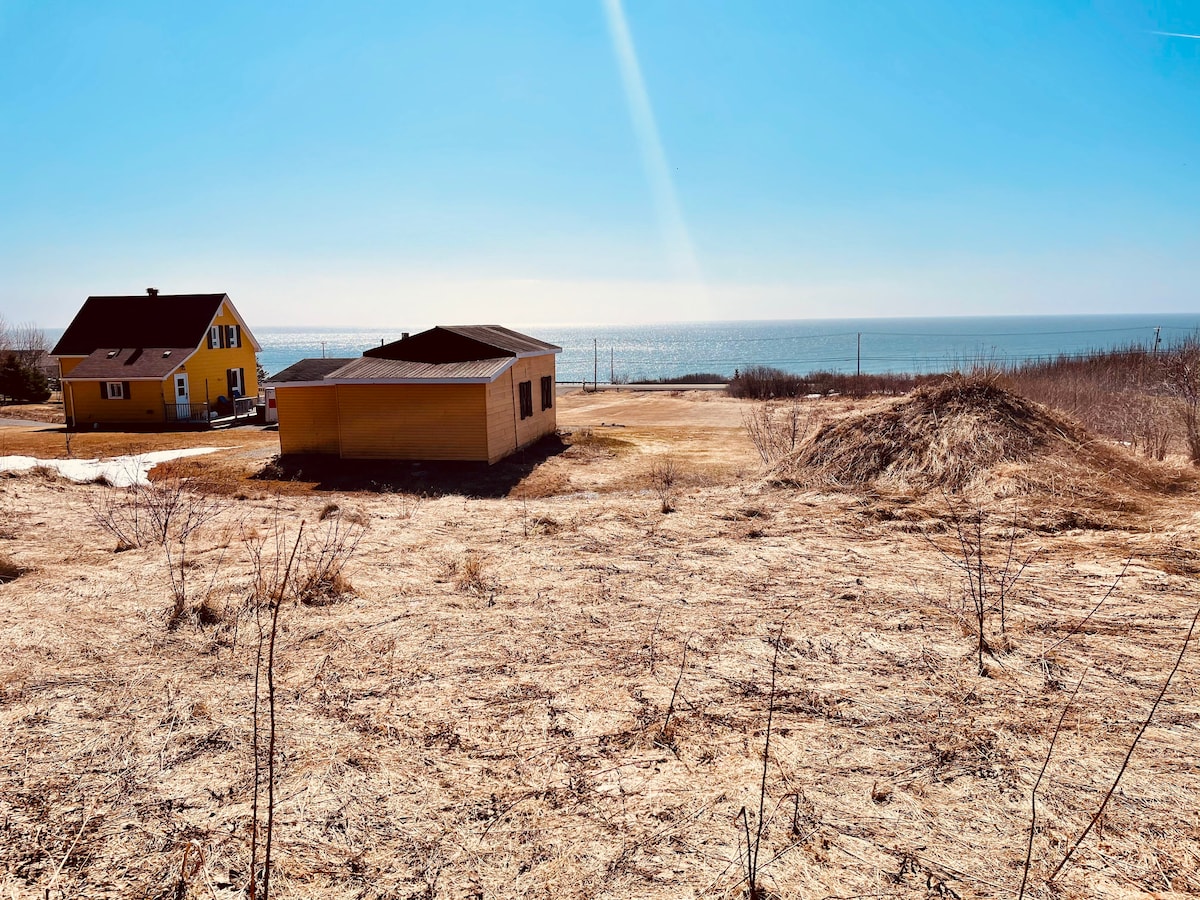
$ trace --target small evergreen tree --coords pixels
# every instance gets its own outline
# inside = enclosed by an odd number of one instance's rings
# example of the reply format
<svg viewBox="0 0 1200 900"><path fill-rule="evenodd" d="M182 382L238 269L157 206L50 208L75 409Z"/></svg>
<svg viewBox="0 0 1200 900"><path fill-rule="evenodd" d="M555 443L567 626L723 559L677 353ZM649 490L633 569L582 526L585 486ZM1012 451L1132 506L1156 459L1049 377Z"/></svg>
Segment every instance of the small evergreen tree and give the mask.
<svg viewBox="0 0 1200 900"><path fill-rule="evenodd" d="M22 362L16 354L10 354L0 368L0 394L15 402L45 402L51 394L47 380L41 371Z"/></svg>

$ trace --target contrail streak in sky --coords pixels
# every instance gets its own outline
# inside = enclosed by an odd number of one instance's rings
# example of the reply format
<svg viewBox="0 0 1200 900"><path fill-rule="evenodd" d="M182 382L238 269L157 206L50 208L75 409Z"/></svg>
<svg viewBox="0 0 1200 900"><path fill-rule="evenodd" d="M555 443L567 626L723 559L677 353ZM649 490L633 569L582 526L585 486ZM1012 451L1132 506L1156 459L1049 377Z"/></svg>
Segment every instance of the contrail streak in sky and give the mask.
<svg viewBox="0 0 1200 900"><path fill-rule="evenodd" d="M1176 33L1160 31L1151 31L1150 33L1155 35L1193 39L1200 40L1200 34L1196 34Z"/></svg>
<svg viewBox="0 0 1200 900"><path fill-rule="evenodd" d="M604 6L635 132L671 262L678 275L690 282L700 284L701 276L690 235L679 204L675 188L621 0L604 0Z"/></svg>

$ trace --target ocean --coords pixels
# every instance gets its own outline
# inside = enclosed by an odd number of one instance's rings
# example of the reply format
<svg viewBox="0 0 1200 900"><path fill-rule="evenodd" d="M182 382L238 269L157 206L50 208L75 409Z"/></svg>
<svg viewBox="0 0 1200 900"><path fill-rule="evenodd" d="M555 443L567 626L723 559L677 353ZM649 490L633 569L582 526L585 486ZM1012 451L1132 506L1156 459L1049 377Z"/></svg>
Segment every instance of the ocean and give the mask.
<svg viewBox="0 0 1200 900"><path fill-rule="evenodd" d="M508 326L564 347L556 366L559 381L654 379L703 372L729 376L750 365L765 365L796 373L815 371L882 373L892 372L927 373L979 362L1006 362L1047 358L1133 344L1151 347L1157 336L1164 347L1200 330L1200 314L1032 316L700 322L642 325L512 325ZM400 328L344 328L316 329L260 326L251 329L264 347L258 359L270 375L305 357L359 356L365 349L400 338Z"/></svg>

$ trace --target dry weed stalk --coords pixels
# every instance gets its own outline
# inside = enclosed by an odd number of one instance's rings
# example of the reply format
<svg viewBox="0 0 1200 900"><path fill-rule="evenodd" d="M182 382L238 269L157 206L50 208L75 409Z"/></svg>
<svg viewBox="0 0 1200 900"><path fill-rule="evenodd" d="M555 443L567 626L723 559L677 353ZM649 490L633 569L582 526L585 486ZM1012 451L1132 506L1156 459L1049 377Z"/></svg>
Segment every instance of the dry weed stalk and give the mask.
<svg viewBox="0 0 1200 900"><path fill-rule="evenodd" d="M257 900L259 808L261 776L259 708L261 691L261 679L264 642L267 646L266 668L268 713L267 800L265 847L262 880L262 900L269 900L275 802L275 767L277 726L275 680L275 652L279 613L284 601L284 594L297 554L302 544L305 525L302 521L274 598L269 601L271 612L269 631L264 628L260 604L255 602L255 617L258 628L258 642L255 665L255 678L253 708L253 731L252 742L255 778L252 808L251 861L248 893L252 900Z"/></svg>
<svg viewBox="0 0 1200 900"><path fill-rule="evenodd" d="M1181 646L1173 666L1132 741L1113 781L1097 809L1080 835L1071 845L1062 859L1047 878L1047 883L1053 882L1070 860L1074 853L1090 833L1104 812L1127 768L1134 752L1172 682L1182 662L1200 617L1200 608L1197 608Z"/></svg>
<svg viewBox="0 0 1200 900"><path fill-rule="evenodd" d="M1037 810L1036 801L1037 793L1050 762L1056 742L1061 732L1066 715L1072 704L1087 674L1086 668L1063 708L1051 738L1047 753L1040 771L1032 789L1030 799L1031 804L1029 834L1027 848L1018 900L1023 900L1027 884L1031 863L1037 816Z"/></svg>
<svg viewBox="0 0 1200 900"><path fill-rule="evenodd" d="M664 721L656 742L670 749L678 755L672 738L671 721L675 711L678 694L686 666L688 642L685 641L681 657L679 671L672 691Z"/></svg>
<svg viewBox="0 0 1200 900"><path fill-rule="evenodd" d="M747 885L747 900L767 900L769 893L760 887L758 880L761 869L759 857L764 826L767 780L770 758L770 747L776 696L776 688L779 665L779 656L783 643L783 634L788 620L796 609L792 609L783 617L776 632L771 667L766 726L762 756L761 778L758 801L757 816L752 837L748 811L744 805L738 815L743 825L746 844L745 869L744 881Z"/></svg>

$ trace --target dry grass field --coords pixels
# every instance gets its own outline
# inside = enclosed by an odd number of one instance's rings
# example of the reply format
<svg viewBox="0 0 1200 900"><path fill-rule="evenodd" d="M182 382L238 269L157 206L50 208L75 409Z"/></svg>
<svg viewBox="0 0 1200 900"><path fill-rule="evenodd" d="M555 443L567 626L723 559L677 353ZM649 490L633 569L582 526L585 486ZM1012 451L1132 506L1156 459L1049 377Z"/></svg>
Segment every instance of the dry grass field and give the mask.
<svg viewBox="0 0 1200 900"><path fill-rule="evenodd" d="M928 418L931 405L821 400L803 409L803 447L765 466L742 425L754 405L714 395L578 394L560 398L561 438L486 471L456 466L331 467L314 460L278 465L275 433L246 429L199 435L76 435L76 457L202 444L228 448L154 470L155 486L137 496L33 473L0 479L0 895L16 897L248 897L256 779L262 864L269 750L260 636L277 608L272 895L282 898L726 898L759 897L1018 897L1030 841L1031 793L1055 742L1038 789L1027 897L1175 897L1200 893L1200 648L1190 645L1156 708L1200 602L1197 488L1188 466L1141 462L1042 412L991 399ZM0 454L63 456L66 440L57 429L0 428ZM117 539L135 499L143 513L175 497L167 542ZM865 436L863 424L891 429L910 455L888 461ZM992 453L973 452L970 472L951 464L971 444L968 418ZM915 422L930 430L929 447L910 438ZM198 525L180 540L179 523L194 512ZM938 488L940 472L953 472L954 493ZM1096 817L1066 865L1050 876Z"/></svg>

